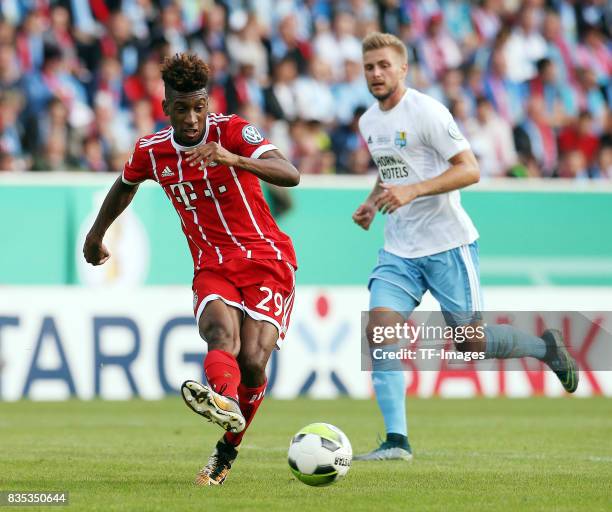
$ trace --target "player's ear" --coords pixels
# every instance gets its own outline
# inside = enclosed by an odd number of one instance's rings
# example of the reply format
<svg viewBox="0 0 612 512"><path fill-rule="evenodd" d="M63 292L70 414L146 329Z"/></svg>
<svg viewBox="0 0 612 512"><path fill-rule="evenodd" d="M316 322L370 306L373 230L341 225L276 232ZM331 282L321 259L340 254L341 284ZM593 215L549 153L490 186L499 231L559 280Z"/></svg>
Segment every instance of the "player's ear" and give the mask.
<svg viewBox="0 0 612 512"><path fill-rule="evenodd" d="M166 116L170 116L170 107L169 102L165 99L163 100L162 101L162 107L163 111Z"/></svg>

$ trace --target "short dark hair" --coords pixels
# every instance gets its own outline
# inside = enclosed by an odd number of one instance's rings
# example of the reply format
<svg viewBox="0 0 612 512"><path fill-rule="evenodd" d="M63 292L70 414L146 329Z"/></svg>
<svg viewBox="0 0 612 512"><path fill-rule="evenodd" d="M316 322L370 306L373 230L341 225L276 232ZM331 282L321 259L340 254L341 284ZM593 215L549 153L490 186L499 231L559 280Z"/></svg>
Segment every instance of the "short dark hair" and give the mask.
<svg viewBox="0 0 612 512"><path fill-rule="evenodd" d="M161 68L162 78L166 86L178 92L192 92L207 87L209 76L209 66L200 58L194 54L180 53L173 56L165 58Z"/></svg>
<svg viewBox="0 0 612 512"><path fill-rule="evenodd" d="M538 73L542 73L545 69L548 66L552 64L552 60L549 58L542 58L538 60L537 59L536 66Z"/></svg>
<svg viewBox="0 0 612 512"><path fill-rule="evenodd" d="M479 107L486 104L488 105L492 104L491 103L487 97L483 96L478 96L476 99L476 106Z"/></svg>

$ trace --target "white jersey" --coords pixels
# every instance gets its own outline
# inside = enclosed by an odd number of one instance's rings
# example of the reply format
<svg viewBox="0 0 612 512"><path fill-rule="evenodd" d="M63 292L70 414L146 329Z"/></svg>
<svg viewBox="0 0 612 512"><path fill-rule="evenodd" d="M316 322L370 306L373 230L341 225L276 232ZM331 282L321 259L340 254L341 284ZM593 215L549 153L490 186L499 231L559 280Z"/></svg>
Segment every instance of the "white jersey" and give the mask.
<svg viewBox="0 0 612 512"><path fill-rule="evenodd" d="M376 164L382 182L397 185L418 183L438 176L449 168L449 159L461 152L470 148L468 141L464 138L447 108L432 98L413 89L408 89L398 104L390 110L382 111L377 103L370 107L359 120L360 131ZM478 238L478 233L471 220L461 205L459 190L443 194L421 197L389 214L385 226L385 250L401 257L415 258L434 254L471 243Z"/></svg>

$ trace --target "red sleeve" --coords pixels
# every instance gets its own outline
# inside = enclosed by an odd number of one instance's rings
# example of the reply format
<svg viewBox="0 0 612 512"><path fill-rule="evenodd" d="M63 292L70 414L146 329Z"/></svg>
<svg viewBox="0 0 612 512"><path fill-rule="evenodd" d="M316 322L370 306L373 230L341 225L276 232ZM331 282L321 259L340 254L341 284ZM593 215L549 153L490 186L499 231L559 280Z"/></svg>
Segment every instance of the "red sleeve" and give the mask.
<svg viewBox="0 0 612 512"><path fill-rule="evenodd" d="M238 155L253 158L259 158L264 152L279 149L269 142L255 126L238 116L234 115L230 119L227 124L223 134L222 145L231 152Z"/></svg>
<svg viewBox="0 0 612 512"><path fill-rule="evenodd" d="M141 140L139 139L136 143L134 150L128 161L125 164L122 176L123 182L129 185L135 185L149 179L153 179L151 162L150 157L145 149L139 147Z"/></svg>

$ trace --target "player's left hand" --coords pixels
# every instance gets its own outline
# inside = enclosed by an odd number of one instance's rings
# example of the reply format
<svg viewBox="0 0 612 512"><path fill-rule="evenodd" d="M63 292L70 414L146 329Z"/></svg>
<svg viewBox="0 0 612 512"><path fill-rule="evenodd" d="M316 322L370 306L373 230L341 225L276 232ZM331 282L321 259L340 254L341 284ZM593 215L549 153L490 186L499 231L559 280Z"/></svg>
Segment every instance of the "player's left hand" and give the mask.
<svg viewBox="0 0 612 512"><path fill-rule="evenodd" d="M185 160L191 167L199 164L203 167L213 164L218 164L230 166L236 166L239 157L224 148L216 142L209 142L186 152L188 156Z"/></svg>
<svg viewBox="0 0 612 512"><path fill-rule="evenodd" d="M391 185L382 183L380 187L384 189L375 200L375 204L379 211L384 214L393 212L400 207L408 204L419 196L416 187L413 185Z"/></svg>
<svg viewBox="0 0 612 512"><path fill-rule="evenodd" d="M93 236L90 232L86 237L83 248L84 257L87 262L95 266L104 264L110 257L110 252L103 243L101 237Z"/></svg>

